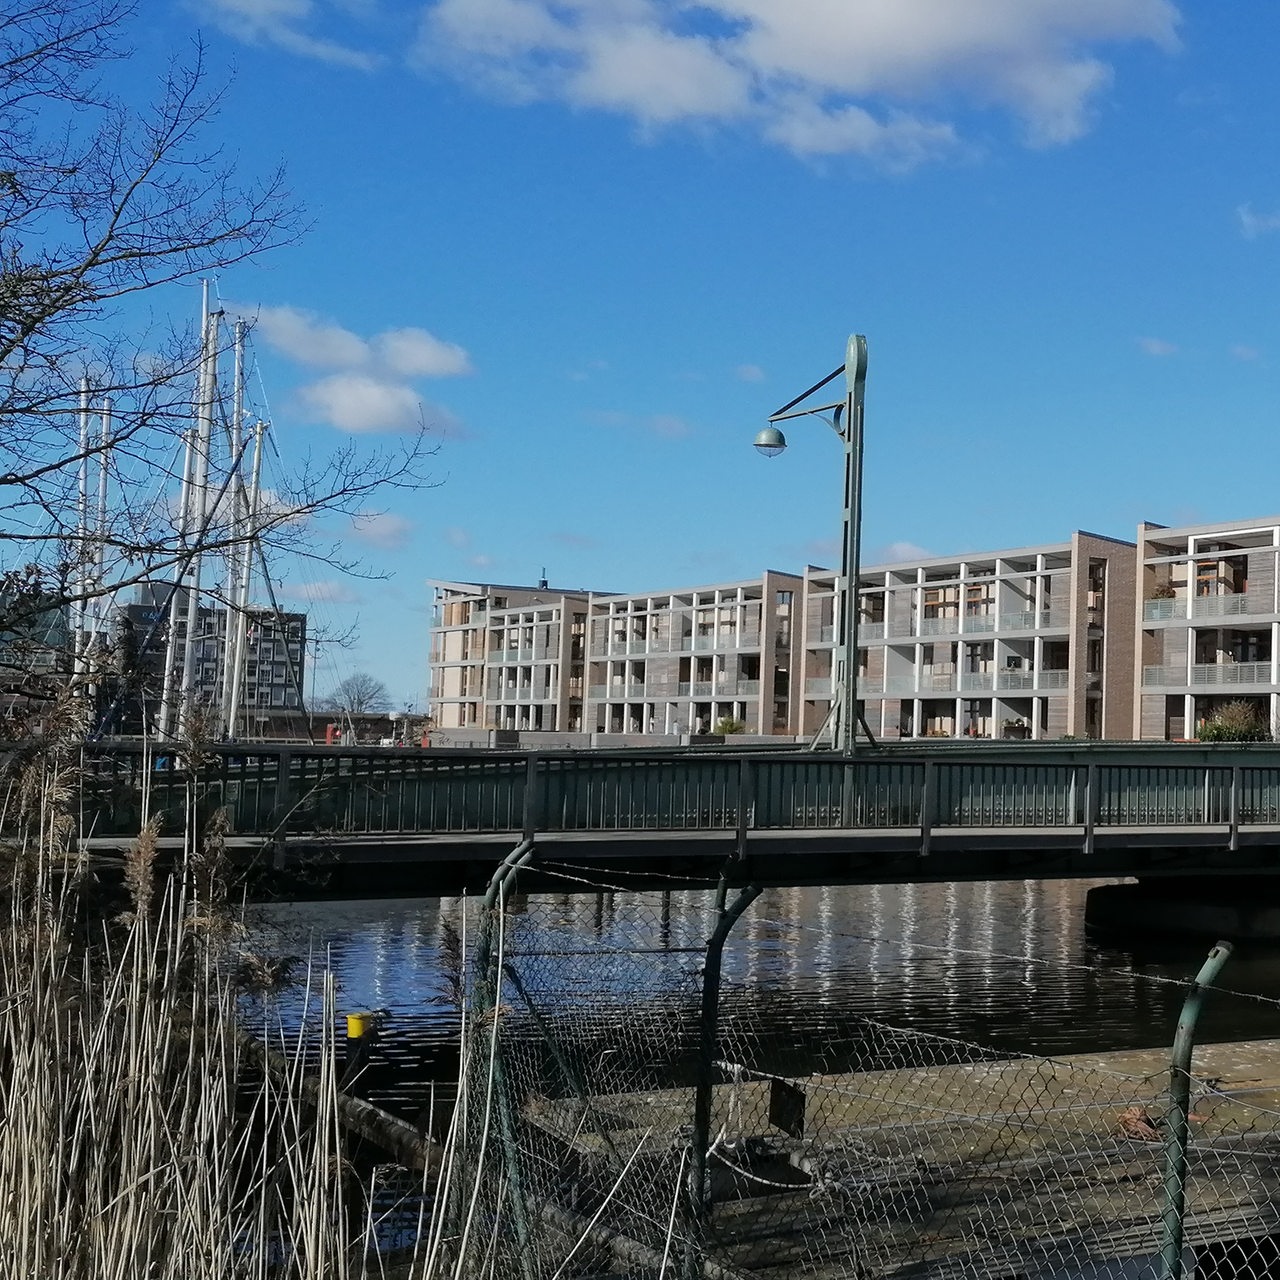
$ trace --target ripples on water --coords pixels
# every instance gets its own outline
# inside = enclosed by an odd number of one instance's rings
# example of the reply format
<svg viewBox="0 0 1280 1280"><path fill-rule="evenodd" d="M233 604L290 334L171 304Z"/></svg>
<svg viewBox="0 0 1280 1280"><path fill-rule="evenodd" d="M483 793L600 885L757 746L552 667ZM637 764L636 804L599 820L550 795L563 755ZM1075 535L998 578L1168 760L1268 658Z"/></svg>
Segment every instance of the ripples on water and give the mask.
<svg viewBox="0 0 1280 1280"><path fill-rule="evenodd" d="M901 1029L955 1039L1000 1052L1056 1055L1169 1045L1189 979L1209 949L1200 941L1127 949L1086 938L1083 922L1087 881L1030 881L939 885L805 888L765 891L734 929L725 957L725 1038L751 1038L760 1065L792 1073L849 1068L867 1018ZM686 1077L697 1023L697 994L712 902L709 892L676 892L517 898L508 949L540 1009L554 1011L560 991L579 1017L588 1008L594 1053L609 1053L610 1031L645 1037L654 1084ZM338 980L338 1009L382 1009L387 1014L366 1096L405 1113L429 1106L430 1080L449 1080L456 1069L457 1016L442 967L446 925L474 934L475 901L431 899L283 905L254 908L253 925L261 946L322 960L326 954ZM1208 1041L1280 1036L1280 949L1237 950L1219 979L1225 989L1206 1000L1198 1039ZM296 991L284 1000L285 1018L298 1018L303 998Z"/></svg>

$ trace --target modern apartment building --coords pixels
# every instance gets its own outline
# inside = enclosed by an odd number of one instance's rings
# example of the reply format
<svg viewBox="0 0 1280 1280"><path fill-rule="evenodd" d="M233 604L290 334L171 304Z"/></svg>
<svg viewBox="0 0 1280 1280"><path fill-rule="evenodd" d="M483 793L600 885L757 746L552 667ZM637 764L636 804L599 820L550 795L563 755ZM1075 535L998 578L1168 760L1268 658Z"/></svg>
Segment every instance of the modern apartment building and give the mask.
<svg viewBox="0 0 1280 1280"><path fill-rule="evenodd" d="M234 736L257 737L266 732L266 720L283 713L297 713L303 705L300 691L306 688L307 614L254 607L248 614L245 658L235 723L226 730ZM172 688L180 691L187 627L186 606L180 602L173 646L168 646L168 587L143 586L136 601L123 607L117 620L117 640L128 696L115 729L121 732L141 732L144 725L153 727L161 703L166 652L173 654ZM227 674L231 612L222 605L200 604L197 611L194 644L194 700L197 706L220 708Z"/></svg>
<svg viewBox="0 0 1280 1280"><path fill-rule="evenodd" d="M867 567L861 571L859 591L859 687L864 716L873 735L883 739L941 736L999 738L1128 737L1132 718L1132 629L1135 607L1134 544L1078 531L1065 543ZM838 628L837 576L832 571L809 568L804 577L804 639L801 674L804 700L799 732L812 735L820 729L830 710Z"/></svg>
<svg viewBox="0 0 1280 1280"><path fill-rule="evenodd" d="M1134 671L1134 737L1148 739L1194 738L1198 727L1226 702L1242 700L1253 704L1274 735L1280 732L1280 579L1280 515L1249 522L1229 522L1170 528L1147 524L1140 527L1137 550L1140 592L1136 649L1140 659Z"/></svg>
<svg viewBox="0 0 1280 1280"><path fill-rule="evenodd" d="M431 646L431 715L441 729L476 727L620 734L671 734L708 732L724 719L739 721L751 733L794 732L791 675L795 642L791 624L801 582L797 576L766 572L759 579L672 591L619 595L538 587L434 581L435 605Z"/></svg>
<svg viewBox="0 0 1280 1280"><path fill-rule="evenodd" d="M588 604L588 674L586 726L595 732L672 734L708 732L727 719L742 725L748 734L796 733L792 678L799 641L793 625L803 584L800 577L768 570L758 579L669 591L610 596L591 595Z"/></svg>
<svg viewBox="0 0 1280 1280"><path fill-rule="evenodd" d="M530 586L430 581L435 596L430 654L431 674L431 715L435 725L443 729L481 727L519 730L584 731L585 645L588 593L552 589L546 583Z"/></svg>

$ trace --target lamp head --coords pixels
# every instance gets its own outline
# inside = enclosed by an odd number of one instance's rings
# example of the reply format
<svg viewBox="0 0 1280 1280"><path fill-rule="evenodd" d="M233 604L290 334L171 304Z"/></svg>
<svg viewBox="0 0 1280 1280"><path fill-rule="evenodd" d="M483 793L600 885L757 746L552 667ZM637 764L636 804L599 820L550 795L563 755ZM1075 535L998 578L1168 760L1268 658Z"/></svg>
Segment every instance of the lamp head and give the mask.
<svg viewBox="0 0 1280 1280"><path fill-rule="evenodd" d="M754 447L762 454L767 457L776 456L785 450L787 444L783 431L771 425L759 431L754 440Z"/></svg>

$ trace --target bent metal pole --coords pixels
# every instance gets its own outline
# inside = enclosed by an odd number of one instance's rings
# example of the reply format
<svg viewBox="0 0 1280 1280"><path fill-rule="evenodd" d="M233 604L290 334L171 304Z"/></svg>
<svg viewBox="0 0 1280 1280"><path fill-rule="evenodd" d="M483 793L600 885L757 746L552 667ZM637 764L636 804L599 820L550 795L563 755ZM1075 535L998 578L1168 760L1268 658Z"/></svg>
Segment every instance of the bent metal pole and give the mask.
<svg viewBox="0 0 1280 1280"><path fill-rule="evenodd" d="M1170 1066L1170 1105L1164 1120L1165 1146L1164 1199L1162 1214L1162 1280L1181 1280L1189 1129L1191 1062L1196 1027L1205 989L1211 986L1232 952L1232 944L1220 940L1213 947L1188 991L1176 1031Z"/></svg>

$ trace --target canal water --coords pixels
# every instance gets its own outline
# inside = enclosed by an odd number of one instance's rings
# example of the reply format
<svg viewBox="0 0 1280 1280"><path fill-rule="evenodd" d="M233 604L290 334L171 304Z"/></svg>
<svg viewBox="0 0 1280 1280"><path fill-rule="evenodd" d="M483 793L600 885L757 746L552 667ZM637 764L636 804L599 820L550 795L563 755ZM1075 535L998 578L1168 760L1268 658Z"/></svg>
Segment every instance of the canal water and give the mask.
<svg viewBox="0 0 1280 1280"><path fill-rule="evenodd" d="M1170 1045L1186 988L1208 951L1208 942L1148 943L1101 942L1085 934L1084 903L1090 881L996 882L766 890L736 926L725 956L726 1030L750 1035L760 1063L789 1073L850 1068L839 1047L857 1042L868 1020L1001 1052L1051 1056ZM256 946L330 966L337 981L339 1011L382 1010L378 1081L369 1096L403 1113L421 1110L432 1079L448 1080L456 1067L457 1011L449 976L456 963L456 939L475 935L476 903L458 898L256 906L250 919ZM669 1004L694 1017L711 901L704 891L533 896L514 900L509 957L555 1006L555 990L571 993L575 1004L594 992L602 1026L616 1026L621 1053L633 1009ZM1280 1036L1280 948L1253 947L1234 954L1203 1009L1199 1039L1204 1042ZM674 1081L686 1073L688 1044L672 1049L664 1069ZM305 983L283 996L282 1012L291 1021L302 1013Z"/></svg>

